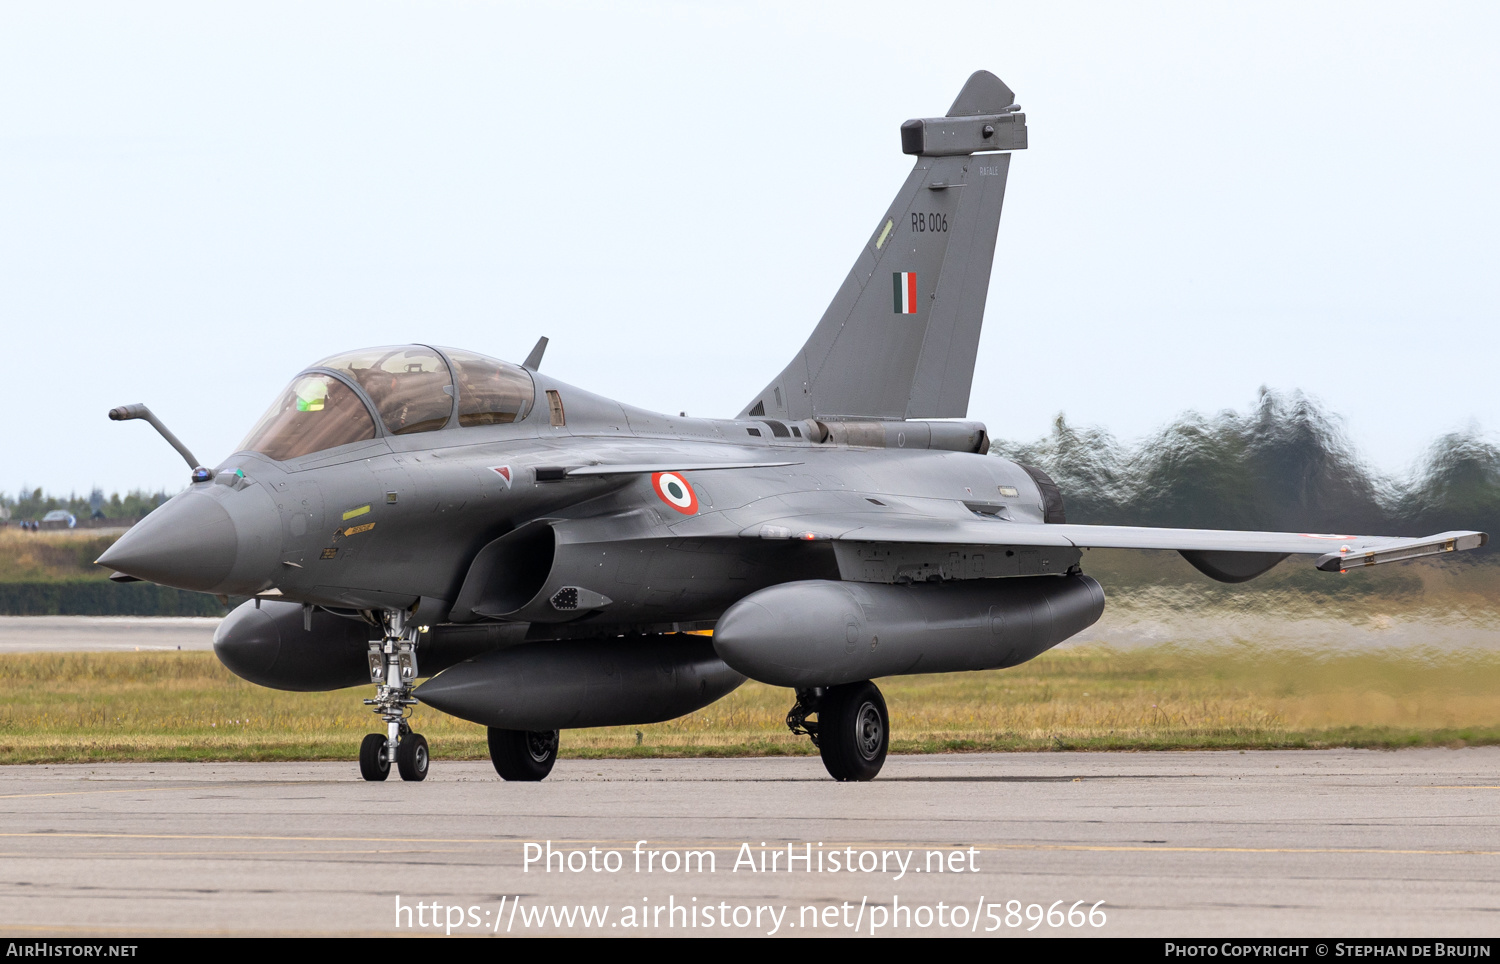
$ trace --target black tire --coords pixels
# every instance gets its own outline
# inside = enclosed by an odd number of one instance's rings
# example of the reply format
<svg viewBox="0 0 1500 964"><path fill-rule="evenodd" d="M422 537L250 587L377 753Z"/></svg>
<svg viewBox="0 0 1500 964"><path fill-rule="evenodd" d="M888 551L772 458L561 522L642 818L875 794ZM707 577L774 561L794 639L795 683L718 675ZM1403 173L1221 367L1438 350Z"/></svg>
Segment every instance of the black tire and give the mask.
<svg viewBox="0 0 1500 964"><path fill-rule="evenodd" d="M399 743L396 756L398 770L402 779L409 782L419 782L425 779L428 774L430 759L428 744L421 734L410 734Z"/></svg>
<svg viewBox="0 0 1500 964"><path fill-rule="evenodd" d="M833 778L842 782L872 780L881 770L888 751L890 726L887 707L879 690L872 682L862 681L828 688L820 701L818 708L818 734L820 754L825 767Z"/></svg>
<svg viewBox="0 0 1500 964"><path fill-rule="evenodd" d="M528 731L510 730L491 727L488 731L488 743L492 762L499 775L506 781L540 781L548 775L555 764L560 740L559 731Z"/></svg>
<svg viewBox="0 0 1500 964"><path fill-rule="evenodd" d="M364 780L374 782L386 780L389 775L390 767L389 761L385 759L383 753L386 743L386 735L372 733L365 736L361 744L359 754L360 771Z"/></svg>

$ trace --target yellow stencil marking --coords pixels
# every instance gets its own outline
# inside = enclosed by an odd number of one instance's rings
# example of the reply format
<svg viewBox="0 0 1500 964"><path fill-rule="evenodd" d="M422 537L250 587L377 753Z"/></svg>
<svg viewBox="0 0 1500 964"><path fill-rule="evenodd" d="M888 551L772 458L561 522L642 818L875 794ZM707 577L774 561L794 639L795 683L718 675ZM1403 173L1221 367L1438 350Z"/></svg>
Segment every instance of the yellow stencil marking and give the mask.
<svg viewBox="0 0 1500 964"><path fill-rule="evenodd" d="M375 527L375 523L371 522L358 526L348 528L344 530L343 535L349 536L371 530Z"/></svg>
<svg viewBox="0 0 1500 964"><path fill-rule="evenodd" d="M371 510L371 504L366 505L346 511L342 515L342 520L347 521L353 518L369 513Z"/></svg>

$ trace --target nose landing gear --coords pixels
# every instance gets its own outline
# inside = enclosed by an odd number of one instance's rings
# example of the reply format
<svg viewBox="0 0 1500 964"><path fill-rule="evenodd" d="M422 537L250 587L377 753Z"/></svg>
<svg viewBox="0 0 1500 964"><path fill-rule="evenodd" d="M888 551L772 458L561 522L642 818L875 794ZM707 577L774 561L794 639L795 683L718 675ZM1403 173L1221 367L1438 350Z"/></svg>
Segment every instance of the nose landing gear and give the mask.
<svg viewBox="0 0 1500 964"><path fill-rule="evenodd" d="M407 624L408 613L404 610L387 610L382 613L384 639L370 642L368 657L372 682L378 686L376 698L364 700L386 724L386 735L373 733L366 736L360 746L360 773L366 781L381 781L387 778L393 761L403 780L416 782L426 778L431 757L424 736L412 732L407 720L409 708L418 703L410 694L417 677L416 648L418 629Z"/></svg>
<svg viewBox="0 0 1500 964"><path fill-rule="evenodd" d="M826 769L833 778L841 782L873 780L881 769L888 751L890 727L888 710L879 689L871 681L861 681L824 688L796 690L797 702L787 716L787 725L794 734L807 734L818 749ZM816 721L808 721L807 716L817 714Z"/></svg>

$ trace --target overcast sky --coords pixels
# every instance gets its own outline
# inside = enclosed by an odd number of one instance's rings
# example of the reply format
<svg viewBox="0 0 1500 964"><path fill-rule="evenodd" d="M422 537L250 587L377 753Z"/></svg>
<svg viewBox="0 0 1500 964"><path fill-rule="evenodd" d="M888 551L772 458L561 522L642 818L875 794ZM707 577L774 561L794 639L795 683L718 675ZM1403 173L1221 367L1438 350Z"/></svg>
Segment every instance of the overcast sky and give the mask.
<svg viewBox="0 0 1500 964"><path fill-rule="evenodd" d="M1137 439L1186 410L1246 409L1261 385L1309 391L1342 416L1361 452L1384 471L1402 471L1443 431L1500 428L1500 395L1495 385L1500 70L1495 69L1500 6L1489 4L1144 3L818 4L41 4L0 5L0 322L6 365L0 489L181 488L188 469L144 423L109 423L110 406L146 401L205 463L219 462L300 367L341 349L420 340L520 360L542 333L553 339L543 368L567 382L652 409L732 417L799 349L912 164L898 146L902 120L943 114L971 70L995 71L1025 105L1032 146L1013 161L970 411L998 438L1036 439L1057 413Z"/></svg>

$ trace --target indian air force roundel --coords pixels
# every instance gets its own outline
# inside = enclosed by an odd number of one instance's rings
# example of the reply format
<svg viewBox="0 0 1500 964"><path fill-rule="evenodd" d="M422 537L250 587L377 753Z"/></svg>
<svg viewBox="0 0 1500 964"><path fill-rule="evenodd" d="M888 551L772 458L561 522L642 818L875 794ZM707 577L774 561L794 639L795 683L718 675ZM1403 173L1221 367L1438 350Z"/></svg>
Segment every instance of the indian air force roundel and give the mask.
<svg viewBox="0 0 1500 964"><path fill-rule="evenodd" d="M893 276L893 285L894 307L895 313L902 314L915 314L917 310L917 278L915 272L895 272Z"/></svg>
<svg viewBox="0 0 1500 964"><path fill-rule="evenodd" d="M681 513L691 515L697 512L699 505L696 495L691 487L681 475L670 472L653 473L652 480L654 489L662 500Z"/></svg>

